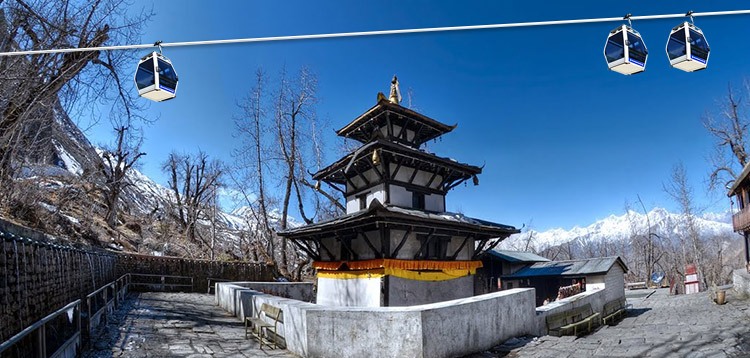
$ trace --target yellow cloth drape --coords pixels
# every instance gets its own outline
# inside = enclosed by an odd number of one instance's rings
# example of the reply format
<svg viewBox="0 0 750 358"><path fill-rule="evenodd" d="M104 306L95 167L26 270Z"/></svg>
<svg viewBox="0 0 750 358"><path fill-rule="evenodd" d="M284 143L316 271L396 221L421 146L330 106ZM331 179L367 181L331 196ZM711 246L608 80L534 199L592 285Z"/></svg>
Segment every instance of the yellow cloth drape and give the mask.
<svg viewBox="0 0 750 358"><path fill-rule="evenodd" d="M414 280L427 281L440 281L449 280L475 274L476 270L482 266L481 261L441 261L419 260L372 259L374 260L323 262L317 261L312 264L318 271L318 277L339 279L376 278L386 276L391 276Z"/></svg>

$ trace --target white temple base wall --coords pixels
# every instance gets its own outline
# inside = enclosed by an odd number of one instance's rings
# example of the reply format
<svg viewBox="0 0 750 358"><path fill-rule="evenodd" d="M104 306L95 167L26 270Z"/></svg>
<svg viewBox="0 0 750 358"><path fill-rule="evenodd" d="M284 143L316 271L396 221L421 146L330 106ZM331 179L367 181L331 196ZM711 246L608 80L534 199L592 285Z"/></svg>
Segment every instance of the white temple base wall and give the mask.
<svg viewBox="0 0 750 358"><path fill-rule="evenodd" d="M378 277L374 278L355 278L345 279L323 278L319 277L318 282L316 303L320 305L329 306L360 307L381 307L381 286L382 278Z"/></svg>
<svg viewBox="0 0 750 358"><path fill-rule="evenodd" d="M392 276L388 277L388 289L389 293L388 302L388 306L411 306L459 299L473 296L474 292L474 276L471 275L451 280L441 281L424 281L405 279Z"/></svg>

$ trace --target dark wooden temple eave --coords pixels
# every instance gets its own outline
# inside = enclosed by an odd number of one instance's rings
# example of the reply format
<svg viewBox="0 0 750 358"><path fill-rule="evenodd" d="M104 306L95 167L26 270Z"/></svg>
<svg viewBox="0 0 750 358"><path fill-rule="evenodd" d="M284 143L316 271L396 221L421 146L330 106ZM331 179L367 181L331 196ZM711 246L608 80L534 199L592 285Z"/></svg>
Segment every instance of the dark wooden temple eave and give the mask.
<svg viewBox="0 0 750 358"><path fill-rule="evenodd" d="M448 125L417 112L384 99L380 101L374 106L342 128L336 131L337 135L353 139L365 143L371 139L371 133L376 129L382 126L388 126L388 132L391 137L393 135L389 129L393 122L392 114L409 123L405 126L413 126L417 128L421 125L430 129L415 137L415 144L420 145L425 142L434 139L455 129L456 125Z"/></svg>
<svg viewBox="0 0 750 358"><path fill-rule="evenodd" d="M409 147L384 140L376 140L363 146L326 167L313 174L313 179L339 184L346 184L348 178L347 173L355 174L364 168L369 169L374 166L371 161L371 152L378 150L380 157L391 156L399 167L408 165L403 164L403 159L399 160L395 158L409 158L419 164L410 166L415 167L425 171L431 171L426 167L441 168L448 174L443 174L443 181L442 186L449 189L462 182L482 172L482 168L444 158ZM378 170L378 175L382 175L382 171ZM394 170L393 177L398 172Z"/></svg>
<svg viewBox="0 0 750 358"><path fill-rule="evenodd" d="M334 220L327 223L310 225L295 229L279 232L279 235L285 238L300 240L317 240L346 231L353 233L377 230L381 225L394 229L407 230L418 233L428 233L435 228L434 234L456 236L465 236L470 235L479 240L497 238L503 239L521 231L511 227L493 227L483 226L467 223L410 216L391 212L379 212L361 216L348 220Z"/></svg>

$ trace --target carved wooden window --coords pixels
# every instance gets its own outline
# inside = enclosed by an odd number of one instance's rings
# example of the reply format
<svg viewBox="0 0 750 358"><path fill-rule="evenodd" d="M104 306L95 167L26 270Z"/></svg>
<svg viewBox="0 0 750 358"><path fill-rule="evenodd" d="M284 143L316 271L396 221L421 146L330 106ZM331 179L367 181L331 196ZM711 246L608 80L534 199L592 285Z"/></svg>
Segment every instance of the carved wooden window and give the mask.
<svg viewBox="0 0 750 358"><path fill-rule="evenodd" d="M422 210L426 209L425 208L425 194L420 192L412 192L412 208Z"/></svg>
<svg viewBox="0 0 750 358"><path fill-rule="evenodd" d="M367 207L367 193L363 193L365 194L357 195L356 197L358 201L359 206L359 210L365 210Z"/></svg>

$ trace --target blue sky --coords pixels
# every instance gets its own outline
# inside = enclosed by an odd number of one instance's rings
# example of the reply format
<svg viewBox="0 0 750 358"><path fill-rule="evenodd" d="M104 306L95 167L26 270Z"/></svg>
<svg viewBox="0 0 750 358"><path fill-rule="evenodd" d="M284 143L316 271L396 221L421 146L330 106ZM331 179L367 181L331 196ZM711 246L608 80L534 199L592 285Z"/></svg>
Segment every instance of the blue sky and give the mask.
<svg viewBox="0 0 750 358"><path fill-rule="evenodd" d="M390 78L397 73L403 92L412 89L414 107L428 116L459 127L428 148L437 154L484 167L479 186L459 186L448 195L448 210L519 227L530 221L536 230L589 224L612 214L623 214L625 202L641 197L647 206L676 207L661 188L676 163L682 160L689 173L698 204L710 211L723 211L730 205L724 195L704 195L711 141L699 117L716 106L730 83L737 85L750 74L750 43L746 37L750 16L697 17L694 23L704 31L712 50L708 70L689 74L670 67L664 51L669 30L683 19L636 21L632 25L642 34L650 52L646 72L629 77L608 70L602 52L608 32L621 23L608 23L284 42L171 48L164 49L181 78L176 100L152 104L145 115L160 119L146 129L144 173L163 184L160 164L172 150L193 153L201 149L213 157L228 160L235 143L232 116L239 112L235 103L251 89L254 71L260 66L273 75L284 65L292 71L306 65L318 75L319 117L330 122L327 163L337 160L338 139L332 133L375 104L376 92L388 92ZM133 7L152 7L157 15L146 25L141 43L186 41L516 22L645 15L747 9L750 5L743 1L636 1L622 2L586 1L389 1L367 2L321 1L137 1ZM105 125L88 132L93 143L107 142L112 136Z"/></svg>

